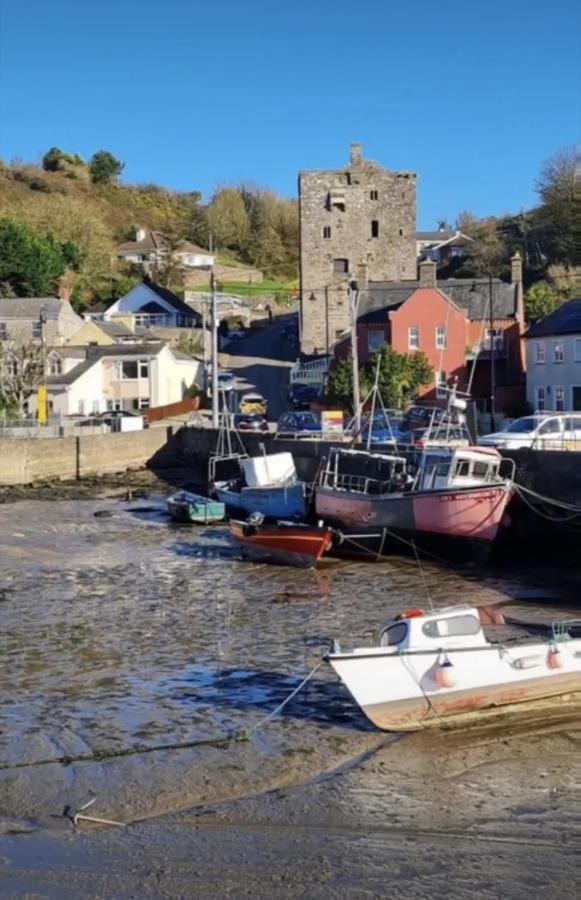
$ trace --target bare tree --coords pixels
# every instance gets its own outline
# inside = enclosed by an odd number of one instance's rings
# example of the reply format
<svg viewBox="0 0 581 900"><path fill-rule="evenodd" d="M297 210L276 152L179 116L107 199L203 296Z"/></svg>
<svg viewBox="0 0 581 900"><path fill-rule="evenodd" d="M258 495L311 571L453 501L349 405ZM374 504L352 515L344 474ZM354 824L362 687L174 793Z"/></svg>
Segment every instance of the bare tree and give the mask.
<svg viewBox="0 0 581 900"><path fill-rule="evenodd" d="M22 342L10 341L0 345L0 395L4 395L8 402L12 401L17 408L20 415L24 415L26 402L44 380L46 363L46 348L43 342L38 341Z"/></svg>

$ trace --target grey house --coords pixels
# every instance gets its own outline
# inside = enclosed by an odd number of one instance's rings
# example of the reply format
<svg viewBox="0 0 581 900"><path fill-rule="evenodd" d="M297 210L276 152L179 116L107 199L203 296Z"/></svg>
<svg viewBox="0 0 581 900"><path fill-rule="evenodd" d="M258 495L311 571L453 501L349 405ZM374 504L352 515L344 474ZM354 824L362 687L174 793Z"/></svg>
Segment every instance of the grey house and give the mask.
<svg viewBox="0 0 581 900"><path fill-rule="evenodd" d="M51 346L61 346L83 325L83 319L75 313L68 301L53 297L43 298L0 298L0 343L6 346L15 343L20 345L35 341L42 341Z"/></svg>
<svg viewBox="0 0 581 900"><path fill-rule="evenodd" d="M527 400L535 410L566 410L581 411L581 299L572 299L541 320L532 325L525 334L527 349Z"/></svg>

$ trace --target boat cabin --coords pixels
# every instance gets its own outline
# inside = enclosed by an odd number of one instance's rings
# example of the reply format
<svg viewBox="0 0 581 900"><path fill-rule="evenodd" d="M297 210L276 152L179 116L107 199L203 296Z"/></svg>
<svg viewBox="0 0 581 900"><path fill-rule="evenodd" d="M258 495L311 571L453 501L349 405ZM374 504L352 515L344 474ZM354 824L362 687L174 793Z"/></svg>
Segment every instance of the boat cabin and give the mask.
<svg viewBox="0 0 581 900"><path fill-rule="evenodd" d="M361 450L333 448L330 452L319 480L320 487L347 491L351 493L383 494L401 490L412 481L407 472L407 462L405 458L389 454L373 453Z"/></svg>
<svg viewBox="0 0 581 900"><path fill-rule="evenodd" d="M385 647L394 647L399 652L410 651L436 651L442 649L454 649L460 647L481 647L489 644L485 637L477 610L473 607L463 606L436 610L426 613L420 610L411 610L388 624L380 633L380 646Z"/></svg>
<svg viewBox="0 0 581 900"><path fill-rule="evenodd" d="M413 489L421 491L442 489L485 486L489 484L497 484L502 480L499 472L502 459L498 451L489 452L491 448L467 447L469 448L434 448L426 451L422 454Z"/></svg>

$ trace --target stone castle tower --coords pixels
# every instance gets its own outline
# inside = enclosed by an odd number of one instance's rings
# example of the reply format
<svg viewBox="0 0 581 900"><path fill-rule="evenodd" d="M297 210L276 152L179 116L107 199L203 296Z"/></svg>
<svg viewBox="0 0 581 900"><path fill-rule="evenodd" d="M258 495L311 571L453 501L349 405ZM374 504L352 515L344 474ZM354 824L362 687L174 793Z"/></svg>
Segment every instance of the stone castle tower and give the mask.
<svg viewBox="0 0 581 900"><path fill-rule="evenodd" d="M301 349L303 353L325 353L341 333L349 327L348 282L356 279L361 288L367 280L388 281L412 279L416 277L416 174L411 172L397 172L386 170L375 162L363 159L361 144L351 144L350 164L341 170L302 171L299 175L301 296Z"/></svg>

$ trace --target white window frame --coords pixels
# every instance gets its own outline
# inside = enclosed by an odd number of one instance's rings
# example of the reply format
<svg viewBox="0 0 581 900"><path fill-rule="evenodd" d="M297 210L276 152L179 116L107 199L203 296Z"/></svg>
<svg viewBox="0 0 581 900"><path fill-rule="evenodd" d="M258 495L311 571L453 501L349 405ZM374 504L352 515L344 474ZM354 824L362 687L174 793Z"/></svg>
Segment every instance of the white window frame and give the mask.
<svg viewBox="0 0 581 900"><path fill-rule="evenodd" d="M138 379L149 379L149 360L145 359L138 359Z"/></svg>
<svg viewBox="0 0 581 900"><path fill-rule="evenodd" d="M544 341L535 341L535 358L534 362L536 366L537 365L545 364L546 360L546 347Z"/></svg>
<svg viewBox="0 0 581 900"><path fill-rule="evenodd" d="M545 387L537 386L535 389L535 410L541 412L546 412L546 397L547 395Z"/></svg>
<svg viewBox="0 0 581 900"><path fill-rule="evenodd" d="M150 405L150 398L148 397L140 397L138 400L138 409L141 410L145 409L149 409Z"/></svg>
<svg viewBox="0 0 581 900"><path fill-rule="evenodd" d="M420 329L419 325L408 326L408 350L420 350ZM414 343L412 341L412 333L414 333L415 337Z"/></svg>
<svg viewBox="0 0 581 900"><path fill-rule="evenodd" d="M564 386L560 385L553 386L553 398L554 408L556 412L564 412L566 407L565 404L565 390ZM561 406L558 405L557 392L559 392L560 396L560 400Z"/></svg>
<svg viewBox="0 0 581 900"><path fill-rule="evenodd" d="M447 349L447 330L445 325L439 325L435 327L435 344L437 349Z"/></svg>
<svg viewBox="0 0 581 900"><path fill-rule="evenodd" d="M59 357L51 357L49 360L48 370L50 375L61 375L63 370L62 359Z"/></svg>
<svg viewBox="0 0 581 900"><path fill-rule="evenodd" d="M436 370L436 397L439 399L443 399L447 397L447 385L446 374L445 370Z"/></svg>
<svg viewBox="0 0 581 900"><path fill-rule="evenodd" d="M561 339L553 341L553 362L556 364L560 364L564 363L565 359L565 354L564 341ZM560 354L558 354L558 347L560 347ZM557 356L560 355L560 358Z"/></svg>
<svg viewBox="0 0 581 900"><path fill-rule="evenodd" d="M581 338L574 338L574 362L581 362Z"/></svg>
<svg viewBox="0 0 581 900"><path fill-rule="evenodd" d="M485 349L491 351L494 346L494 352L502 352L504 349L504 341L503 328L486 328L485 333L484 345Z"/></svg>

